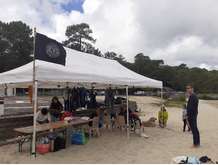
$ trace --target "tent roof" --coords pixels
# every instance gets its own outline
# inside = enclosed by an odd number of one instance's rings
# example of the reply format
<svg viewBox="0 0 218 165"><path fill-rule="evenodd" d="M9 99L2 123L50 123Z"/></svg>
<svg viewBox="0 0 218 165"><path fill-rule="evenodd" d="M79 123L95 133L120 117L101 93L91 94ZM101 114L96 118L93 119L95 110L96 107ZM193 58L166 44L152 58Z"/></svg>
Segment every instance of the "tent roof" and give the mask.
<svg viewBox="0 0 218 165"><path fill-rule="evenodd" d="M146 77L138 74L130 70L123 66L118 62L114 60L107 59L93 55L81 52L67 48L65 48L67 56L66 59L66 66L61 65L47 62L38 60L36 60L36 78L41 86L59 85L64 84L66 87L66 83L73 84L90 84L92 83L104 85L109 84L116 86L124 86L124 85L141 87L162 88L162 82L152 79ZM33 63L31 62L27 64L20 67L0 74L0 84L27 84L32 82L33 76L32 77Z"/></svg>

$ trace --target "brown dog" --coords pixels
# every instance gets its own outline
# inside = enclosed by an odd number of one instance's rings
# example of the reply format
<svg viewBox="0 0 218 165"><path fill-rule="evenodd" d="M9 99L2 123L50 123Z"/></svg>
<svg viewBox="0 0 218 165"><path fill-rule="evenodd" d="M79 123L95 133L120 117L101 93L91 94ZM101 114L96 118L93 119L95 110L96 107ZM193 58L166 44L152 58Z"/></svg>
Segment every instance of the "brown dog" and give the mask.
<svg viewBox="0 0 218 165"><path fill-rule="evenodd" d="M156 125L156 123L155 123L157 119L158 118L152 117L147 121L143 121L142 124L143 127L155 127Z"/></svg>

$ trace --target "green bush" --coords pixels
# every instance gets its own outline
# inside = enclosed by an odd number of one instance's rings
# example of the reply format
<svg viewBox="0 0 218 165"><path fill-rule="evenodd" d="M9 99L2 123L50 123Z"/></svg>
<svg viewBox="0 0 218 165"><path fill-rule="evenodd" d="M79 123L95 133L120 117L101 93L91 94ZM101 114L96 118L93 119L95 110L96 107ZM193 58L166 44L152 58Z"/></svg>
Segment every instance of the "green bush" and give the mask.
<svg viewBox="0 0 218 165"><path fill-rule="evenodd" d="M172 107L177 107L182 108L186 101L186 99L184 95L182 95L169 99L167 99L165 103L167 105L165 106Z"/></svg>
<svg viewBox="0 0 218 165"><path fill-rule="evenodd" d="M172 98L171 100L174 101L185 102L186 101L186 97L184 95L180 95L180 96Z"/></svg>

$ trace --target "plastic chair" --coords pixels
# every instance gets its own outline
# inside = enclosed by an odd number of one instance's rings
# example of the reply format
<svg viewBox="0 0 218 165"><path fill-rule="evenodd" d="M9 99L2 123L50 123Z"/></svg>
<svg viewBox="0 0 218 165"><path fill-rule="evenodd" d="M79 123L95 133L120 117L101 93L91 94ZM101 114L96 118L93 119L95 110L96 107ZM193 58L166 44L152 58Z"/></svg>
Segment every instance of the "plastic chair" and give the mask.
<svg viewBox="0 0 218 165"><path fill-rule="evenodd" d="M116 121L116 127L121 129L122 131L124 127L125 128L126 128L126 124L125 121L124 116L120 115L118 115Z"/></svg>

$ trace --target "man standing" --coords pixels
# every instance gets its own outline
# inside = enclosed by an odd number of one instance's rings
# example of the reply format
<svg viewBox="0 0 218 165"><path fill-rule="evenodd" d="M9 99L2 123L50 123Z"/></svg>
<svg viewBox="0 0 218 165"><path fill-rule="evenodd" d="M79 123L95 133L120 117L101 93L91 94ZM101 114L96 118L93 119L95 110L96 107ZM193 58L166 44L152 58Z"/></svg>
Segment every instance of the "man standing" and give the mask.
<svg viewBox="0 0 218 165"><path fill-rule="evenodd" d="M193 136L193 147L199 147L200 145L200 136L199 131L197 125L198 106L198 99L196 95L194 94L194 90L192 84L191 86L190 84L186 86L186 90L189 97L187 105L187 112L188 120Z"/></svg>

